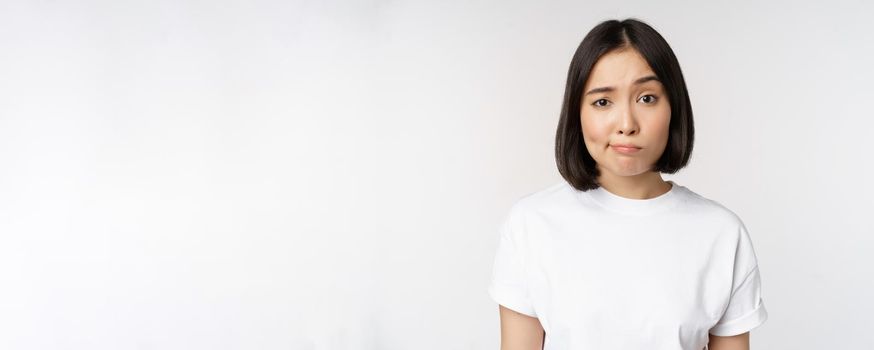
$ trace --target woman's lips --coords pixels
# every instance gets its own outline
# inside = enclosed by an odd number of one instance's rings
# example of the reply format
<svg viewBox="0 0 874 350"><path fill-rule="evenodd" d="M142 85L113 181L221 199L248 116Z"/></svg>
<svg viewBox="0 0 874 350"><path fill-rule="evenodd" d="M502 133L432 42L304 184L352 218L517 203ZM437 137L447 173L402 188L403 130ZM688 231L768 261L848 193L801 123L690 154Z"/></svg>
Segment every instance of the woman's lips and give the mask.
<svg viewBox="0 0 874 350"><path fill-rule="evenodd" d="M633 154L639 151L640 149L641 148L623 146L611 145L611 148L615 151L624 154Z"/></svg>

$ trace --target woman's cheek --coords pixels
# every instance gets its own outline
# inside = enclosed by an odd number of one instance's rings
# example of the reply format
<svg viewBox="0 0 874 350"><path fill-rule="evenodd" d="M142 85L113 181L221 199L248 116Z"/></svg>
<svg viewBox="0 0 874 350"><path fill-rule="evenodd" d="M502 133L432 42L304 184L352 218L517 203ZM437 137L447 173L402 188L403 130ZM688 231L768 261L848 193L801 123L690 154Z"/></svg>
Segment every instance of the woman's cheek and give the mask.
<svg viewBox="0 0 874 350"><path fill-rule="evenodd" d="M589 142L595 145L602 144L606 144L606 134L605 130L606 126L602 123L600 124L592 121L593 118L584 119L583 124L584 134Z"/></svg>

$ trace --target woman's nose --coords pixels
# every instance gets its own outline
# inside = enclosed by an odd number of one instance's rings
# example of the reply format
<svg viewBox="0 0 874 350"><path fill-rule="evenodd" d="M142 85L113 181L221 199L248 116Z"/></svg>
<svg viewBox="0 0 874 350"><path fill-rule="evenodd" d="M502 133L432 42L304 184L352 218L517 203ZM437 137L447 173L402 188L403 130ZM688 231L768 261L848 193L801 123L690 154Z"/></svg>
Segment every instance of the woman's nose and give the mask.
<svg viewBox="0 0 874 350"><path fill-rule="evenodd" d="M638 132L638 124L633 114L631 106L625 106L620 112L620 117L618 125L618 130L620 134L625 135L630 135L634 134Z"/></svg>

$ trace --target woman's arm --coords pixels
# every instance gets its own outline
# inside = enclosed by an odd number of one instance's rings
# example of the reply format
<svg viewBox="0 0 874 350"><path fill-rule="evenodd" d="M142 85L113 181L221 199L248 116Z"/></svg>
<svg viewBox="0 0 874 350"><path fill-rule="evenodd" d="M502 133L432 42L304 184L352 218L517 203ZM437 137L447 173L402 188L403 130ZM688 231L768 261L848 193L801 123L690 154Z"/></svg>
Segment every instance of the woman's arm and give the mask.
<svg viewBox="0 0 874 350"><path fill-rule="evenodd" d="M499 305L499 310L501 326L501 350L542 350L545 334L544 330L541 325L538 318L528 316Z"/></svg>
<svg viewBox="0 0 874 350"><path fill-rule="evenodd" d="M749 342L749 332L737 335L724 337L720 336L709 335L709 339L708 350L749 350L750 347Z"/></svg>

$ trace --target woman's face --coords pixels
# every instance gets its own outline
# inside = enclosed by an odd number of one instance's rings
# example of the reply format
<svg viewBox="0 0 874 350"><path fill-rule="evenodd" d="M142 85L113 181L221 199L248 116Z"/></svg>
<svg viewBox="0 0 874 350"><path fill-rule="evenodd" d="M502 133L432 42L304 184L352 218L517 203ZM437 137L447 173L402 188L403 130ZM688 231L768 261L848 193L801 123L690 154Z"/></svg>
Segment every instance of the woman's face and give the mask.
<svg viewBox="0 0 874 350"><path fill-rule="evenodd" d="M595 64L584 87L581 105L581 119L583 138L589 153L597 163L601 176L634 176L650 171L666 147L671 113L668 97L662 85L643 57L634 48L618 51L612 51L602 56ZM623 148L618 145L630 145L632 148Z"/></svg>

